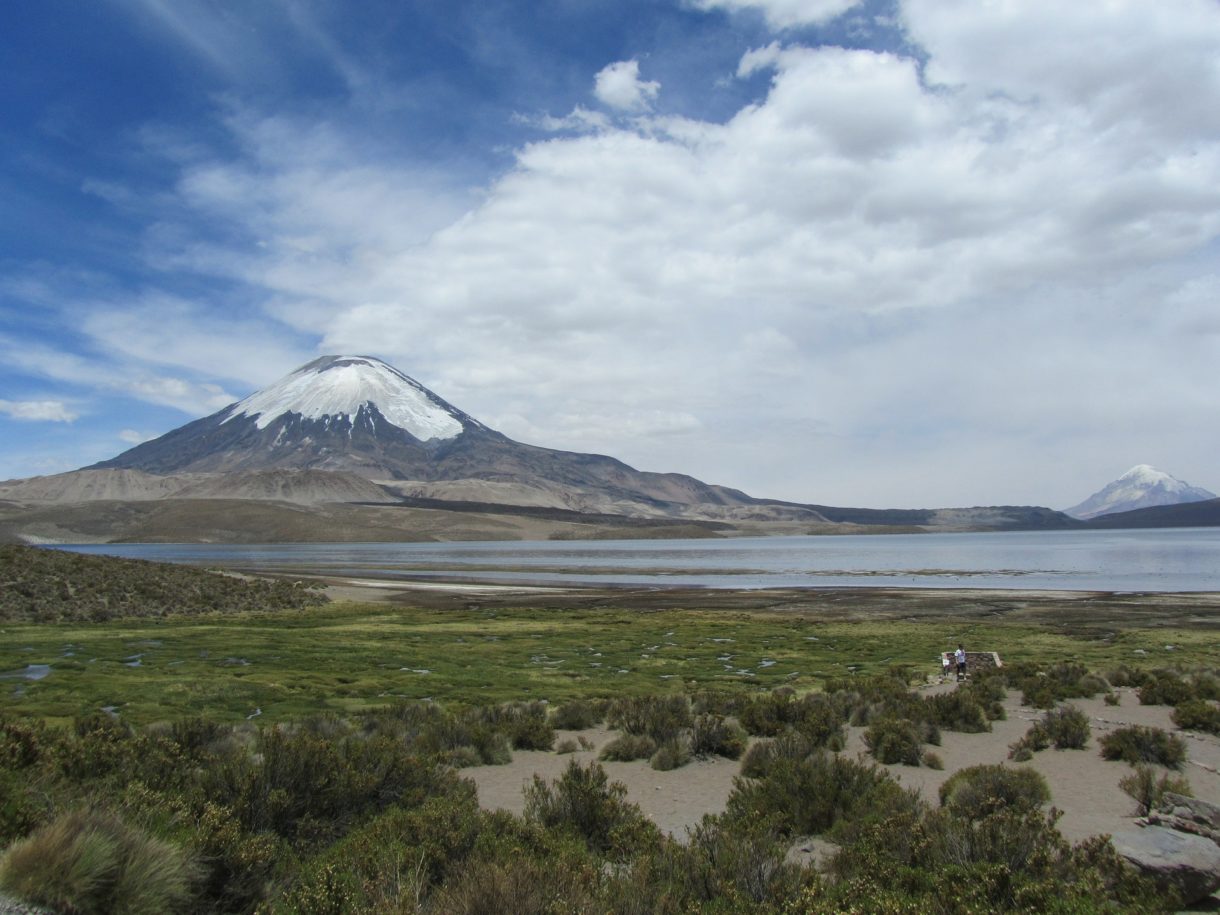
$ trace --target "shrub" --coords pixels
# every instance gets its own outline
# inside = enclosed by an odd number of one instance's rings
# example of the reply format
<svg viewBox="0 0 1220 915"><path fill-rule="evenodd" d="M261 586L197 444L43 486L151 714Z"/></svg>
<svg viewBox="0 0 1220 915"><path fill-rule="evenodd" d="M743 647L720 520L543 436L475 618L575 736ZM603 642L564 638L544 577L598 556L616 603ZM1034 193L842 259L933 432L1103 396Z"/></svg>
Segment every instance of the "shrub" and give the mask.
<svg viewBox="0 0 1220 915"><path fill-rule="evenodd" d="M1060 662L1043 669L1030 665L1016 665L1007 675L1009 682L1023 690L1022 704L1030 707L1050 709L1058 702L1066 699L1090 697L1109 690L1109 684L1102 678L1089 672L1083 665L1073 662Z"/></svg>
<svg viewBox="0 0 1220 915"><path fill-rule="evenodd" d="M555 748L555 752L560 755L573 753L579 750L580 746L577 741L570 738L567 738L558 742Z"/></svg>
<svg viewBox="0 0 1220 915"><path fill-rule="evenodd" d="M978 694L966 687L961 687L951 692L927 697L924 701L924 709L929 720L948 730L966 733L979 733L991 730L987 705L992 701L985 698L980 702ZM1002 717L1004 711L997 701L998 712L994 717Z"/></svg>
<svg viewBox="0 0 1220 915"><path fill-rule="evenodd" d="M886 718L875 721L868 728L863 738L871 753L879 762L887 764L900 763L917 767L920 763L922 754L920 733L915 723L905 719Z"/></svg>
<svg viewBox="0 0 1220 915"><path fill-rule="evenodd" d="M1116 707L1120 705L1121 703L1120 697L1116 693L1110 692L1105 694L1104 701L1107 706Z"/></svg>
<svg viewBox="0 0 1220 915"><path fill-rule="evenodd" d="M418 911L420 901L431 887L461 868L475 846L488 818L479 810L473 786L466 782L451 792L429 798L420 806L392 808L355 830L303 866L293 887L274 907L275 913L368 912Z"/></svg>
<svg viewBox="0 0 1220 915"><path fill-rule="evenodd" d="M941 805L954 815L970 819L979 819L1002 809L1034 810L1050 800L1050 791L1044 778L1036 771L1029 769L1016 769L1001 765L978 765L955 772L940 788L939 797Z"/></svg>
<svg viewBox="0 0 1220 915"><path fill-rule="evenodd" d="M127 824L114 815L96 811L75 810L62 815L27 838L12 844L0 862L0 884L6 891L30 902L85 915L124 912L139 915L187 911L194 895L192 886L199 873L197 865L180 849Z"/></svg>
<svg viewBox="0 0 1220 915"><path fill-rule="evenodd" d="M802 760L819 748L805 735L799 732L790 732L774 739L755 742L744 755L740 771L741 776L752 778L760 778L765 776L773 761L780 758L791 760Z"/></svg>
<svg viewBox="0 0 1220 915"><path fill-rule="evenodd" d="M42 759L47 738L45 727L40 723L34 723L0 716L0 768L15 769L24 769L34 765Z"/></svg>
<svg viewBox="0 0 1220 915"><path fill-rule="evenodd" d="M433 910L451 915L491 915L495 913L546 913L562 911L588 911L592 905L594 876L588 871L567 866L556 867L555 862L516 855L498 855L490 853L469 861L436 895Z"/></svg>
<svg viewBox="0 0 1220 915"><path fill-rule="evenodd" d="M1119 780L1119 788L1137 803L1135 815L1144 816L1159 807L1161 800L1167 792L1192 797L1192 792L1188 781L1183 777L1162 773L1158 779L1156 770L1152 766L1142 763L1134 766L1132 773Z"/></svg>
<svg viewBox="0 0 1220 915"><path fill-rule="evenodd" d="M1185 744L1181 739L1158 728L1137 725L1119 728L1100 738L1101 753L1104 758L1110 760L1122 760L1132 764L1145 763L1155 763L1174 769L1179 768L1186 756Z"/></svg>
<svg viewBox="0 0 1220 915"><path fill-rule="evenodd" d="M615 906L607 911L648 913L711 912L778 912L798 889L802 879L800 868L786 861L789 843L765 821L731 822L722 817L708 815L690 832L686 843L670 843L644 867L636 869L646 881L643 886L613 880L608 888L616 898L632 897L631 906Z"/></svg>
<svg viewBox="0 0 1220 915"><path fill-rule="evenodd" d="M599 754L599 758L606 761L630 761L649 758L656 752L657 744L652 738L645 735L637 735L625 734L605 744Z"/></svg>
<svg viewBox="0 0 1220 915"><path fill-rule="evenodd" d="M677 739L660 745L649 760L650 767L659 771L667 771L675 769L687 764L691 759L691 752L685 740Z"/></svg>
<svg viewBox="0 0 1220 915"><path fill-rule="evenodd" d="M454 712L432 705L417 704L399 707L394 712L402 726L408 743L413 743L420 753L441 755L457 765L467 764L472 749L481 763L491 765L506 764L512 760L508 739L503 731L485 717L477 714Z"/></svg>
<svg viewBox="0 0 1220 915"><path fill-rule="evenodd" d="M525 818L544 827L569 830L579 836L591 850L601 853L630 848L632 843L651 832L655 834L655 827L646 820L637 806L625 800L626 790L622 784L609 782L604 769L595 762L582 766L575 760L571 760L561 777L550 785L536 775L525 791Z"/></svg>
<svg viewBox="0 0 1220 915"><path fill-rule="evenodd" d="M730 822L739 823L755 820L770 820L786 835L818 834L827 831L842 821L865 818L890 809L902 809L917 802L917 796L903 790L885 770L821 750L817 750L799 760L777 755L771 759L763 776L752 780L738 779L728 800L726 813Z"/></svg>
<svg viewBox="0 0 1220 915"><path fill-rule="evenodd" d="M924 751L922 758L922 764L929 769L938 770L943 770L944 764L940 756L934 752L930 751Z"/></svg>
<svg viewBox="0 0 1220 915"><path fill-rule="evenodd" d="M1220 708L1209 702L1201 699L1192 699L1182 703L1175 708L1172 717L1174 724L1183 729L1202 731L1213 734L1220 734Z"/></svg>
<svg viewBox="0 0 1220 915"><path fill-rule="evenodd" d="M473 716L475 720L485 723L491 730L502 733L514 749L533 750L551 750L555 737L553 723L549 720L547 705L539 701L528 702L512 702L480 709Z"/></svg>
<svg viewBox="0 0 1220 915"><path fill-rule="evenodd" d="M1132 668L1128 665L1122 664L1106 673L1106 678L1112 687L1140 687L1150 680L1150 675L1145 671Z"/></svg>
<svg viewBox="0 0 1220 915"><path fill-rule="evenodd" d="M1088 742L1091 731L1088 716L1075 706L1067 705L1045 713L1042 723L1051 743L1057 749L1082 749Z"/></svg>
<svg viewBox="0 0 1220 915"><path fill-rule="evenodd" d="M1175 706L1194 697L1194 691L1190 683L1174 672L1162 670L1154 672L1150 680L1139 688L1138 697L1142 705L1170 705Z"/></svg>
<svg viewBox="0 0 1220 915"><path fill-rule="evenodd" d="M615 700L611 705L607 714L607 720L611 726L632 735L646 735L659 744L676 738L693 723L689 700L683 695L654 697L631 697Z"/></svg>
<svg viewBox="0 0 1220 915"><path fill-rule="evenodd" d="M758 696L754 696L744 703L738 716L742 726L750 735L770 737L777 735L792 725L798 715L798 708L790 691L777 690Z"/></svg>
<svg viewBox="0 0 1220 915"><path fill-rule="evenodd" d="M1148 880L1131 874L1106 839L1095 839L1072 849L1054 827L1057 814L1031 809L1001 808L979 819L965 819L943 809L929 812L905 811L862 826L852 844L842 846L829 865L835 881L812 880L793 910L803 912L882 912L909 915L925 912L957 913L1012 912L1100 913L1173 911L1173 903Z"/></svg>
<svg viewBox="0 0 1220 915"><path fill-rule="evenodd" d="M703 757L715 755L737 760L744 753L748 737L740 725L713 714L702 714L695 717L690 734L690 751L694 756Z"/></svg>
<svg viewBox="0 0 1220 915"><path fill-rule="evenodd" d="M604 718L604 709L600 709L590 701L577 699L566 702L558 706L551 715L551 723L554 728L564 730L584 730L599 724Z"/></svg>

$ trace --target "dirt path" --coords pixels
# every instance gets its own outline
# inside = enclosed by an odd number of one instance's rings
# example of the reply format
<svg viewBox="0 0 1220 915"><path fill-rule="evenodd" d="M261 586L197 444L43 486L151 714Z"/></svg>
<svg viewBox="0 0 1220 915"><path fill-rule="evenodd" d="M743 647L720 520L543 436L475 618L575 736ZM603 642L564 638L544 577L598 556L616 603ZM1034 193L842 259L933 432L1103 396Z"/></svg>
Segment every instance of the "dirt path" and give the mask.
<svg viewBox="0 0 1220 915"><path fill-rule="evenodd" d="M1092 738L1085 750L1039 751L1029 763L1007 763L1008 746L1025 734L1042 712L1020 706L1020 693L1010 693L1006 702L1007 720L994 722L992 732L979 734L942 733L942 746L934 748L945 764L942 770L895 765L886 767L906 786L917 788L931 803L937 803L939 786L954 772L975 764L994 763L1030 766L1045 776L1051 788L1053 805L1064 813L1058 827L1072 843L1094 835L1131 828L1134 803L1117 785L1131 770L1126 763L1105 761L1099 754L1098 737L1119 726L1137 724L1174 730L1168 706L1141 706L1133 690L1119 689L1121 706L1106 706L1101 698L1072 701L1091 718ZM681 839L705 814L723 812L740 763L719 758L699 761L669 772L654 771L644 762L602 762L610 778L625 785L628 797L665 832ZM461 772L476 783L482 807L522 813L524 806L523 788L537 775L548 781L559 778L571 758L586 764L615 733L601 728L578 732L559 732L559 739L584 737L594 748L569 754L519 750L510 765L473 767ZM1187 743L1188 761L1180 773L1188 778L1196 796L1220 804L1220 737L1179 731ZM861 728L849 728L846 753L864 754ZM952 683L932 689L952 689Z"/></svg>

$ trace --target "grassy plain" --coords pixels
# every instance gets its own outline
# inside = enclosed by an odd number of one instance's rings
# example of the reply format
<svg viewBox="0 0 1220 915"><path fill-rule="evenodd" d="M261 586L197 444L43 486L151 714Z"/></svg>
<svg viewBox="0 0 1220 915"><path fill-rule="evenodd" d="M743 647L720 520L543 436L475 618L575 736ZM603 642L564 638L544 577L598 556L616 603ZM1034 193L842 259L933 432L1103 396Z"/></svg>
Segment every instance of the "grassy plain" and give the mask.
<svg viewBox="0 0 1220 915"><path fill-rule="evenodd" d="M816 689L826 678L877 673L896 663L933 673L938 653L963 641L971 650L996 650L1007 662L1076 660L1101 671L1124 662L1138 667L1220 665L1220 600L1193 597L1176 612L1151 613L1147 605L1127 600L1128 615L1081 598L1068 608L1026 595L1013 599L1022 609L1000 613L993 594L980 604L966 596L934 602L926 595L913 595L904 603L874 591L839 597L823 594L819 609L767 603L757 594L732 606L729 596L708 594L631 601L622 596L556 595L542 602L553 606L509 606L522 598L503 598L500 606L454 596L446 606L422 607L392 602L346 602L293 611L76 623L0 623L0 697L9 711L62 723L101 708L113 708L134 725L200 715L216 720L281 721L320 711L347 712L389 704L400 698L478 703L720 689L750 692L788 684L800 691ZM47 665L51 671L39 680L18 675L33 665Z"/></svg>

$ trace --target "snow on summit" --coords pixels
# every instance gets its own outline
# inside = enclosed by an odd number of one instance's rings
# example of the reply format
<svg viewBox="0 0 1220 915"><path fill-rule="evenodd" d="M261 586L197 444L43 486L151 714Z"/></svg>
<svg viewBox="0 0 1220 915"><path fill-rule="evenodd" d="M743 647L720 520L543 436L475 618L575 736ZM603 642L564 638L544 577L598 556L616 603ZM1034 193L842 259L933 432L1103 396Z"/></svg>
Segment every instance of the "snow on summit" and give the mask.
<svg viewBox="0 0 1220 915"><path fill-rule="evenodd" d="M450 410L438 403L422 385L380 360L359 356L324 356L298 369L274 384L253 394L234 405L224 422L239 416L257 417L256 426L263 430L282 415L293 413L308 419L343 416L350 425L363 405L373 405L389 423L406 431L421 441L454 438L463 431L463 424Z"/></svg>
<svg viewBox="0 0 1220 915"><path fill-rule="evenodd" d="M1147 464L1141 464L1134 467L1081 503L1065 510L1065 514L1084 520L1107 514L1135 509L1200 501L1216 498L1214 494L1205 489L1188 484Z"/></svg>

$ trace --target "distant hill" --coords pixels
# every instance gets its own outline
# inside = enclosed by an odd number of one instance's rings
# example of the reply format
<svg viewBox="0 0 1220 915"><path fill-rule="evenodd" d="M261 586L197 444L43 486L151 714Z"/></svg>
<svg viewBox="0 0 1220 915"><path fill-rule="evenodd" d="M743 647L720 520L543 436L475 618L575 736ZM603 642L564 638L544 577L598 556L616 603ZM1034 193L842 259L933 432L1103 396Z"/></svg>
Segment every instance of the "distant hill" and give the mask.
<svg viewBox="0 0 1220 915"><path fill-rule="evenodd" d="M180 565L88 555L12 544L0 546L0 621L99 621L122 617L145 617L210 613L296 609L327 603L328 598L316 590L299 587L287 581L242 578Z"/></svg>
<svg viewBox="0 0 1220 915"><path fill-rule="evenodd" d="M1126 528L1216 527L1220 527L1220 497L1211 500L1164 506L1159 506L1103 515L1085 522L1086 527L1107 529Z"/></svg>

